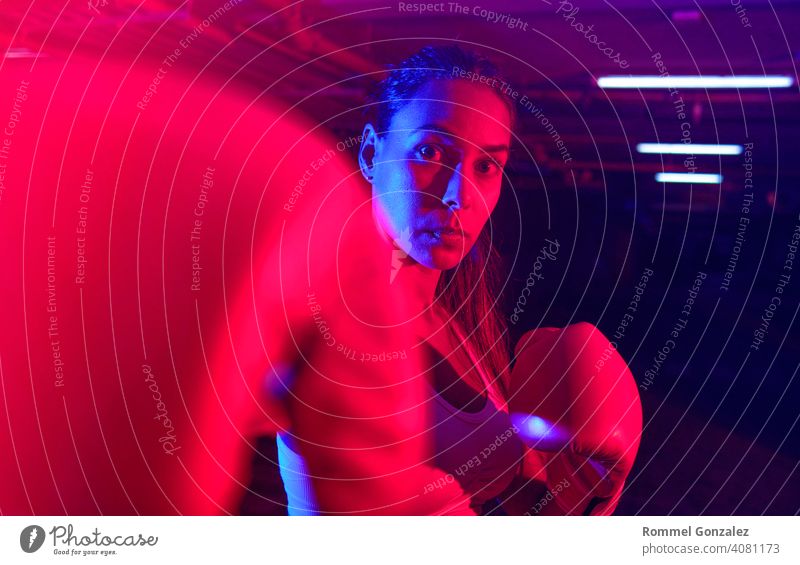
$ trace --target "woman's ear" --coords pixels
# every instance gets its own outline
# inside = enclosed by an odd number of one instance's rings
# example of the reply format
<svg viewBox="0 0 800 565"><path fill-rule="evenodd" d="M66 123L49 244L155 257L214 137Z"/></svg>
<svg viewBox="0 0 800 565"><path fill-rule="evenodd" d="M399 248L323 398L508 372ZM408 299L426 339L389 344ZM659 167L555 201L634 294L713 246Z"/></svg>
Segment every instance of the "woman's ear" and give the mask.
<svg viewBox="0 0 800 565"><path fill-rule="evenodd" d="M364 127L362 134L362 139L358 155L358 159L361 172L365 179L371 183L373 182L375 162L379 140L376 131L371 123L367 123Z"/></svg>

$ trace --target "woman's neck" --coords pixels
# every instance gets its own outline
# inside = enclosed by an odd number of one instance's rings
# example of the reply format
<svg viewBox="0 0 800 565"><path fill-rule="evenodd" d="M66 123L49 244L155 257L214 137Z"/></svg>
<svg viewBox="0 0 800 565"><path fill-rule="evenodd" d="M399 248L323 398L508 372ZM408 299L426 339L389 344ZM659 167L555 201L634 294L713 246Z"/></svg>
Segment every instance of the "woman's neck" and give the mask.
<svg viewBox="0 0 800 565"><path fill-rule="evenodd" d="M390 269L389 278L392 285L401 290L401 294L406 297L414 315L419 314L425 317L431 317L436 290L442 271L437 269L431 269L419 263L407 254L389 235L385 230L378 219L377 214L373 212L373 219L376 230L385 241L391 245Z"/></svg>
<svg viewBox="0 0 800 565"><path fill-rule="evenodd" d="M397 285L401 292L408 300L408 305L415 314L421 314L426 317L432 315L431 309L436 295L436 288L442 273L440 270L429 268L415 261L410 257L406 256L398 260L398 255L405 253L395 247L392 252L393 253L391 268L392 286Z"/></svg>

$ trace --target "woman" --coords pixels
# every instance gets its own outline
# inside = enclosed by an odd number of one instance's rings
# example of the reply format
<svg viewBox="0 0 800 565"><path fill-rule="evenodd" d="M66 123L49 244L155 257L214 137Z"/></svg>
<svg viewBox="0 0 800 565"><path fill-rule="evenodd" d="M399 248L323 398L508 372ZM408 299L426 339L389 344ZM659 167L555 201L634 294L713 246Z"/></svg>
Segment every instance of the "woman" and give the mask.
<svg viewBox="0 0 800 565"><path fill-rule="evenodd" d="M508 368L507 343L496 304L494 253L488 221L499 199L505 165L509 157L515 102L500 92L501 78L489 61L455 47L426 48L404 61L382 82L376 96L372 121L364 127L359 162L362 173L372 187L373 211L380 231L396 244L403 259L396 272L394 282L415 298L419 317L411 322L435 360L428 375L435 392L433 435L437 463L471 493L471 509L479 512L483 503L500 493L516 473L523 448L503 408L503 388L500 377ZM505 439L486 459L473 459L498 436Z"/></svg>
<svg viewBox="0 0 800 565"><path fill-rule="evenodd" d="M579 363L577 373L559 359L548 365L549 352L589 344L591 351L607 341L589 324L563 331L531 332L522 338L538 354L512 376L505 325L496 303L497 255L493 247L491 216L500 196L504 167L509 157L515 102L503 87L508 84L487 59L453 46L424 48L395 67L380 84L363 131L358 158L361 173L371 186L372 213L378 232L394 247L388 272L392 286L408 300L408 316L404 323L416 336L430 359L424 377L431 390L427 434L432 465L446 474L424 486L422 497L456 486L450 499L427 512L437 514L532 513L532 509L553 497L552 489L578 484L576 473L583 475L583 497L574 497L579 489L573 486L570 508L555 503L549 506L556 514L586 511L593 493L610 480L603 464L586 465L599 443L591 442L572 452L581 414L565 420L570 403L566 401L548 420L545 433L530 419L546 392L531 396L530 378L544 362L550 374L566 375L566 382L585 377L586 368ZM315 498L313 480L294 442L292 429L278 434L278 456L291 514L313 514L326 511ZM533 449L544 447L557 455L545 456ZM509 414L508 399L521 413ZM568 388L561 381L552 383L554 390ZM618 458L616 447L604 459ZM564 452L571 452L569 463L562 462ZM544 421L537 412L535 423Z"/></svg>

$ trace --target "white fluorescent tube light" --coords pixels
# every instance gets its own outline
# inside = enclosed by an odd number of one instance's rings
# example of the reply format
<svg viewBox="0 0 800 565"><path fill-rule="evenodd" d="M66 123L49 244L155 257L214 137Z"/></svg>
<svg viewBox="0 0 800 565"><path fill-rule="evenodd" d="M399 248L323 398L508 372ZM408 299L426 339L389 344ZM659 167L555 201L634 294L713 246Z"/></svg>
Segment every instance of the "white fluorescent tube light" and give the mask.
<svg viewBox="0 0 800 565"><path fill-rule="evenodd" d="M707 89L722 88L784 88L791 87L794 83L793 77L787 76L700 76L672 76L647 75L643 76L608 76L598 78L597 83L600 88L637 88L641 89L662 88L703 88Z"/></svg>
<svg viewBox="0 0 800 565"><path fill-rule="evenodd" d="M635 147L639 153L648 154L671 154L694 155L738 155L742 153L743 149L742 145L728 144L696 144L674 143L640 143Z"/></svg>
<svg viewBox="0 0 800 565"><path fill-rule="evenodd" d="M659 172L661 173L656 173L655 178L657 182L676 183L703 184L720 184L722 181L722 175L716 174L692 173L677 173Z"/></svg>

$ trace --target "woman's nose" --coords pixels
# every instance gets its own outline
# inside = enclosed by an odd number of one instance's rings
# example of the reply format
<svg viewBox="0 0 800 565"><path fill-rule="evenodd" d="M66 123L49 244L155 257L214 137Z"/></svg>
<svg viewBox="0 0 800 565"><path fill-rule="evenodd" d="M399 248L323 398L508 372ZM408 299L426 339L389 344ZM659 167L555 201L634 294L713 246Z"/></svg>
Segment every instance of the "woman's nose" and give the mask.
<svg viewBox="0 0 800 565"><path fill-rule="evenodd" d="M459 163L452 171L442 200L449 208L460 209L468 208L472 203L472 191L473 193L472 181L464 173L463 163Z"/></svg>

